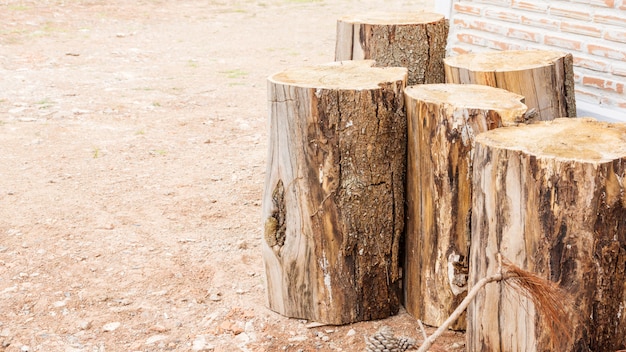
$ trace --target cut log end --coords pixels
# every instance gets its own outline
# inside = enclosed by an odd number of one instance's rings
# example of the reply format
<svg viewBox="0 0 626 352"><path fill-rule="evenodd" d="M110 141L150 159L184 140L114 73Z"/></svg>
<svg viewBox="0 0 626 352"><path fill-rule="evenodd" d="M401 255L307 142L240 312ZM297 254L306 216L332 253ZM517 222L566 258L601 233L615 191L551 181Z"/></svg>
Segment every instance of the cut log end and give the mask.
<svg viewBox="0 0 626 352"><path fill-rule="evenodd" d="M429 85L418 85L405 88L405 93L408 97L422 101L426 103L440 104L444 104L451 109L468 109L491 110L496 112L501 116L503 126L512 125L522 122L526 115L527 107L522 103L525 97L502 89L487 86L470 84L466 85L458 84L433 84Z"/></svg>
<svg viewBox="0 0 626 352"><path fill-rule="evenodd" d="M477 141L483 141L492 146L522 151L528 154L538 156L547 156L584 162L599 163L609 161L626 156L626 125L597 121L591 118L563 119L559 118L552 121L543 121L537 125L527 126L519 126L512 130L507 128L499 129L477 137Z"/></svg>
<svg viewBox="0 0 626 352"><path fill-rule="evenodd" d="M445 64L452 67L467 69L473 71L493 72L518 71L531 69L548 66L553 64L557 61L563 59L567 54L563 52L555 51L533 50L514 50L510 51L502 51L461 55L450 57L444 59Z"/></svg>
<svg viewBox="0 0 626 352"><path fill-rule="evenodd" d="M276 84L297 86L305 88L328 89L348 89L352 90L373 89L378 89L381 83L402 81L406 82L407 69L400 67L374 67L376 61L372 60L356 60L354 61L339 61L323 65L307 66L289 69L271 76L268 81Z"/></svg>
<svg viewBox="0 0 626 352"><path fill-rule="evenodd" d="M445 77L447 83L478 84L501 88L524 96L524 102L528 107L530 111L534 111L533 120L550 120L561 117L576 117L576 109L574 89L573 59L571 54L556 51L538 50L526 51L500 51L458 55L444 59Z"/></svg>
<svg viewBox="0 0 626 352"><path fill-rule="evenodd" d="M425 11L423 12L404 13L394 12L373 12L361 14L343 16L337 21L342 22L378 25L413 25L433 23L443 20L444 16L440 14Z"/></svg>

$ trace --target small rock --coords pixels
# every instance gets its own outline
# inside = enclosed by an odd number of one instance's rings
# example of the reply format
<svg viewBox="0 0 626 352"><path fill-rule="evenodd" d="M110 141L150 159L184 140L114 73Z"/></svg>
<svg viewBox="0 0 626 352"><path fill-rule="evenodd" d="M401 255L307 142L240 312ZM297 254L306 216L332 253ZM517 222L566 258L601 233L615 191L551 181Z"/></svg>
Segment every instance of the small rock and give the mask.
<svg viewBox="0 0 626 352"><path fill-rule="evenodd" d="M148 345L150 345L160 341L162 341L168 338L168 336L166 335L154 335L152 336L151 336L147 339L145 344Z"/></svg>
<svg viewBox="0 0 626 352"><path fill-rule="evenodd" d="M158 324L156 324L150 328L150 331L158 332L161 333L169 331L169 329L162 325Z"/></svg>
<svg viewBox="0 0 626 352"><path fill-rule="evenodd" d="M327 342L330 340L330 337L326 335L324 336L322 336L321 339L322 341Z"/></svg>
<svg viewBox="0 0 626 352"><path fill-rule="evenodd" d="M237 244L238 249L244 250L249 248L247 241L243 240L239 240Z"/></svg>
<svg viewBox="0 0 626 352"><path fill-rule="evenodd" d="M211 294L209 298L212 301L216 301L214 302L220 301L222 300L221 296L222 295L218 293L216 294Z"/></svg>
<svg viewBox="0 0 626 352"><path fill-rule="evenodd" d="M27 345L23 345L20 349L20 351L24 352L28 352L30 351L30 347Z"/></svg>
<svg viewBox="0 0 626 352"><path fill-rule="evenodd" d="M8 337L12 334L11 333L9 328L5 328L0 331L0 337Z"/></svg>
<svg viewBox="0 0 626 352"><path fill-rule="evenodd" d="M248 334L244 332L239 334L234 338L234 340L235 342L241 345L245 345L253 341L253 338Z"/></svg>
<svg viewBox="0 0 626 352"><path fill-rule="evenodd" d="M462 348L464 345L465 344L456 342L451 345L451 348L456 349Z"/></svg>
<svg viewBox="0 0 626 352"><path fill-rule="evenodd" d="M353 329L351 329L347 332L346 337L348 337L356 335L356 331Z"/></svg>
<svg viewBox="0 0 626 352"><path fill-rule="evenodd" d="M308 337L305 335L299 335L292 337L287 340L290 342L303 342L308 340Z"/></svg>
<svg viewBox="0 0 626 352"><path fill-rule="evenodd" d="M92 321L90 320L83 320L78 322L78 328L81 330L88 330L90 329L92 325Z"/></svg>
<svg viewBox="0 0 626 352"><path fill-rule="evenodd" d="M205 351L210 351L214 350L214 346L213 346L206 341L206 337L202 335L198 335L194 340L192 344L192 351L196 351L200 352Z"/></svg>
<svg viewBox="0 0 626 352"><path fill-rule="evenodd" d="M121 323L119 322L110 322L112 323L108 323L103 326L103 331L107 332L111 332L116 330L117 329L121 326Z"/></svg>

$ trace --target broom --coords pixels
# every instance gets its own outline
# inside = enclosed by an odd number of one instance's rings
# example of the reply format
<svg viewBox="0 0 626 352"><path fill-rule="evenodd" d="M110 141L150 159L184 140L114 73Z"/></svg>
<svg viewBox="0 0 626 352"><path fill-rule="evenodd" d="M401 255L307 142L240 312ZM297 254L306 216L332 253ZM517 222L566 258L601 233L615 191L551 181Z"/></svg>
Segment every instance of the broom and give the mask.
<svg viewBox="0 0 626 352"><path fill-rule="evenodd" d="M562 346L570 342L572 337L567 324L572 311L567 294L553 282L542 278L518 267L498 255L499 269L496 274L480 279L472 288L464 299L450 316L431 336L426 338L417 352L426 352L433 344L437 338L447 330L452 323L456 321L482 288L490 282L502 281L514 290L530 299L534 304L538 314L550 331L550 336L554 346ZM422 333L427 336L422 328Z"/></svg>

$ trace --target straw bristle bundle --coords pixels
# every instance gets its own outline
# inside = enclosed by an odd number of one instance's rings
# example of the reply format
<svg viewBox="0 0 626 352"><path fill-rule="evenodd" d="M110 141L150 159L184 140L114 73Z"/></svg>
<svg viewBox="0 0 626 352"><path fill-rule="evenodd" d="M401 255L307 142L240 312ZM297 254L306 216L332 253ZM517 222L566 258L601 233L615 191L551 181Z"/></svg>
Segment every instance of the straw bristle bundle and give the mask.
<svg viewBox="0 0 626 352"><path fill-rule="evenodd" d="M505 279L504 284L509 286L519 293L524 295L532 301L538 314L544 323L550 330L550 335L554 348L559 348L568 344L573 336L568 328L571 315L573 311L568 294L555 283L549 280L541 278L535 274L518 267L509 262L503 261L502 266L503 274Z"/></svg>

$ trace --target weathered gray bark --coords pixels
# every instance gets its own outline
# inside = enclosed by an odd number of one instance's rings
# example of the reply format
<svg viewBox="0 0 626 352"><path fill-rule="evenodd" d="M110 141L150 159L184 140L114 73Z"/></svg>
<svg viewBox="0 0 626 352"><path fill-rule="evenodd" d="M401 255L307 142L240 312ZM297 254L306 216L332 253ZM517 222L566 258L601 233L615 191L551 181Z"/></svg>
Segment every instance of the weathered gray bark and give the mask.
<svg viewBox="0 0 626 352"><path fill-rule="evenodd" d="M466 293L470 234L471 180L473 139L479 133L507 124L513 124L522 120L527 107L521 101L523 97L501 89L479 85L435 84L408 87L405 91L408 123L408 142L406 238L406 257L404 271L405 307L410 314L430 325L438 326L443 323L463 299ZM455 329L465 329L464 315L451 327Z"/></svg>
<svg viewBox="0 0 626 352"><path fill-rule="evenodd" d="M525 97L525 103L531 111L537 112L533 120L550 120L561 117L576 117L573 65L573 58L571 54L560 52L537 50L526 50L522 51L501 51L481 53L464 54L444 59L446 83L477 84L493 86L514 92Z"/></svg>
<svg viewBox="0 0 626 352"><path fill-rule="evenodd" d="M495 283L488 286L468 308L467 351L615 351L626 347L626 241L626 125L595 122L588 119L558 119L553 121L489 131L477 137L474 155L472 225L470 265L470 284L494 273L498 266L496 258L499 253L514 264L556 283L570 294L575 313L567 320L572 339L562 338L560 342L553 339L539 309L529 300L504 283Z"/></svg>
<svg viewBox="0 0 626 352"><path fill-rule="evenodd" d="M332 324L341 324L387 317L398 312L400 299L398 256L400 238L404 229L404 189L406 134L406 120L402 92L406 82L406 68L372 68L373 61L351 61L287 70L269 78L270 122L270 139L262 217L266 228L262 248L267 276L267 289L270 308L284 315Z"/></svg>
<svg viewBox="0 0 626 352"><path fill-rule="evenodd" d="M370 13L340 18L337 23L337 31L335 60L351 60L374 59L378 66L395 67L406 67L408 71L408 85L428 83L444 83L445 78L443 64L448 32L448 21L440 14L425 12L416 13Z"/></svg>

